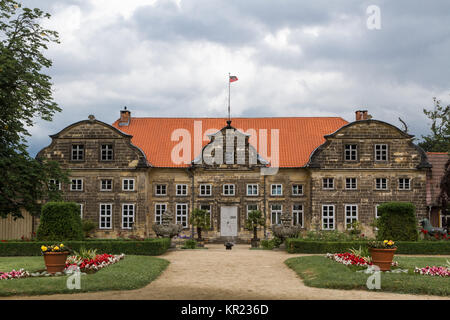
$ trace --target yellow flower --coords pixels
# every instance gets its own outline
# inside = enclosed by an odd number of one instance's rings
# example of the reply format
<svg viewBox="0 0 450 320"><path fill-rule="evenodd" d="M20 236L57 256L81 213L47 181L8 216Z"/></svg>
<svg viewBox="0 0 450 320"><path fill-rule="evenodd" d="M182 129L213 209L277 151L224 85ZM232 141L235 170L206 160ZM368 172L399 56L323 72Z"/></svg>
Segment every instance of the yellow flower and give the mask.
<svg viewBox="0 0 450 320"><path fill-rule="evenodd" d="M391 239L388 243L389 246L390 244L390 246L394 244L394 243Z"/></svg>
<svg viewBox="0 0 450 320"><path fill-rule="evenodd" d="M47 247L43 246L41 246L41 250L43 251L47 251Z"/></svg>
<svg viewBox="0 0 450 320"><path fill-rule="evenodd" d="M65 246L62 244L60 244L60 248L63 248Z"/></svg>
<svg viewBox="0 0 450 320"><path fill-rule="evenodd" d="M388 240L384 240L384 244L388 243Z"/></svg>
<svg viewBox="0 0 450 320"><path fill-rule="evenodd" d="M60 247L56 246L52 249L55 251L59 250L59 248Z"/></svg>

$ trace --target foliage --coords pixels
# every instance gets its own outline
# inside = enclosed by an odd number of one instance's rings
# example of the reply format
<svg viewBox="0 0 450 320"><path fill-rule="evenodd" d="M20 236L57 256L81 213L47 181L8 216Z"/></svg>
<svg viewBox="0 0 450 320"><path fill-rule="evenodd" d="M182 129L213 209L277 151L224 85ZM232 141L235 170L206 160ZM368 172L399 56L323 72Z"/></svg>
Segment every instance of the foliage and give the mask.
<svg viewBox="0 0 450 320"><path fill-rule="evenodd" d="M85 239L80 216L80 209L79 205L73 202L49 202L43 206L40 220L40 224L37 231L37 240L80 240Z"/></svg>
<svg viewBox="0 0 450 320"><path fill-rule="evenodd" d="M21 4L13 0L0 0L0 154L0 172L2 172L2 180L0 186L0 215L5 218L9 213L15 218L22 218L21 209L25 209L33 215L38 215L41 210L40 199L47 198L53 201L60 198L60 191L48 185L49 179L55 179L61 182L68 182L67 173L60 169L58 163L49 161L41 161L34 159L28 154L25 136L29 136L28 128L32 126L36 118L51 121L54 114L61 110L53 100L50 80L49 76L41 72L43 68L49 68L52 63L42 53L50 42L58 42L58 34L54 31L45 29L38 23L51 16L39 9L22 8Z"/></svg>
<svg viewBox="0 0 450 320"><path fill-rule="evenodd" d="M382 241L371 241L367 243L367 245L369 248L380 249L392 249L397 248L394 241L390 240L386 240Z"/></svg>
<svg viewBox="0 0 450 320"><path fill-rule="evenodd" d="M347 226L349 227L348 233L350 233L352 235L360 235L362 231L362 226L361 224L357 219Z"/></svg>
<svg viewBox="0 0 450 320"><path fill-rule="evenodd" d="M418 233L417 226L418 224L415 213L415 207L412 203L402 202L388 202L382 204L378 207L378 211L381 216L378 219L377 225L378 229L377 236L377 240L392 239L396 239L396 241L418 241Z"/></svg>
<svg viewBox="0 0 450 320"><path fill-rule="evenodd" d="M190 239L185 241L183 247L182 245L182 249L195 249L197 246L197 241L194 239Z"/></svg>
<svg viewBox="0 0 450 320"><path fill-rule="evenodd" d="M89 234L97 228L97 223L96 223L93 221L85 219L83 219L82 222L82 228L85 235L85 237L89 237Z"/></svg>
<svg viewBox="0 0 450 320"><path fill-rule="evenodd" d="M431 126L431 134L426 136L422 136L423 141L418 144L421 148L428 152L450 152L450 105L444 106L442 105L441 101L434 97L433 100L434 106L434 110L423 110L424 114L432 121Z"/></svg>
<svg viewBox="0 0 450 320"><path fill-rule="evenodd" d="M79 252L83 248L90 250L96 249L100 252L108 252L114 254L119 254L123 253L129 255L160 255L166 252L170 246L170 238L158 238L156 239L148 239L140 241L126 240L96 240L74 241L64 241L66 247ZM40 247L47 243L40 241L31 241L27 242L19 241L9 241L7 242L0 242L0 256L33 256L40 255Z"/></svg>
<svg viewBox="0 0 450 320"><path fill-rule="evenodd" d="M274 247L274 242L271 240L263 239L265 240L261 240L261 247L268 250L272 250Z"/></svg>
<svg viewBox="0 0 450 320"><path fill-rule="evenodd" d="M55 252L68 252L69 250L62 242L61 244L47 245L42 245L41 247L41 251L44 255L44 253Z"/></svg>
<svg viewBox="0 0 450 320"><path fill-rule="evenodd" d="M253 239L256 240L257 238L257 229L259 226L264 227L265 225L265 220L261 211L259 210L253 210L248 213L248 217L245 222L245 228L248 230L253 231Z"/></svg>
<svg viewBox="0 0 450 320"><path fill-rule="evenodd" d="M360 244L359 249L352 248L349 250L354 256L363 258L367 261L370 261L371 259L370 254L368 248L369 247L361 246Z"/></svg>
<svg viewBox="0 0 450 320"><path fill-rule="evenodd" d="M441 203L441 208L450 212L450 158L449 158L445 165L445 170L440 183L440 189L439 200Z"/></svg>
<svg viewBox="0 0 450 320"><path fill-rule="evenodd" d="M84 247L80 247L80 248L79 252L75 251L74 250L74 254L75 256L80 258L81 259L94 259L97 255L97 249L87 249Z"/></svg>
<svg viewBox="0 0 450 320"><path fill-rule="evenodd" d="M196 208L192 211L190 219L190 223L197 228L197 234L198 240L201 240L202 238L201 234L202 230L205 230L210 228L210 216L208 212L205 210Z"/></svg>

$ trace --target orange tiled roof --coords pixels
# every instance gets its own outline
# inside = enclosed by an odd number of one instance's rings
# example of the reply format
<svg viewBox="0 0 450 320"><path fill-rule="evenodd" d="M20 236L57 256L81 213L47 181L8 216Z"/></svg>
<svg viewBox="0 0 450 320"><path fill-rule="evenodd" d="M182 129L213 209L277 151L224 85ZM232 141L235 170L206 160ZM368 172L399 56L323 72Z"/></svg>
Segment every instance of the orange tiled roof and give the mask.
<svg viewBox="0 0 450 320"><path fill-rule="evenodd" d="M301 167L306 165L313 150L325 142L324 135L330 134L349 123L340 117L281 117L279 118L232 118L231 126L244 132L250 129L255 129L258 136L263 128L267 130L267 156L261 149L261 140L258 138L258 147L250 139L251 143L262 157L270 160L271 150L271 130L279 129L279 167ZM138 118L132 117L128 126L118 126L118 119L112 125L125 133L133 136L132 143L142 149L151 165L155 167L188 167L190 164L175 164L171 159L171 154L173 147L180 143L179 141L171 141L172 132L178 129L185 129L189 131L191 136L191 161L199 155L194 153L194 121L201 121L203 136L207 129L219 130L226 126L226 118ZM202 142L203 146L209 143L209 138Z"/></svg>

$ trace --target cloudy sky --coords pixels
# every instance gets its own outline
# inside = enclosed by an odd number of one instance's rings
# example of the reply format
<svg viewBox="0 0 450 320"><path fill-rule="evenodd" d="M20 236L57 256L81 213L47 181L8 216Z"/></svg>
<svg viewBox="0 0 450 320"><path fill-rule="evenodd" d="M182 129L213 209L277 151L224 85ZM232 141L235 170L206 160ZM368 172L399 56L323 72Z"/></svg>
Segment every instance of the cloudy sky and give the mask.
<svg viewBox="0 0 450 320"><path fill-rule="evenodd" d="M127 105L133 116L166 116L181 117L196 116L221 117L227 115L228 72L240 79L232 84L232 116L258 117L283 116L338 116L353 122L355 110L367 109L372 116L400 127L399 116L408 124L410 133L419 137L428 133L429 121L421 110L433 108L432 98L436 97L448 103L450 99L450 29L450 1L365 1L227 0L27 0L22 3L29 7L39 7L53 16L44 26L59 32L61 43L50 47L46 55L53 60L53 67L46 72L52 76L55 100L63 110L51 123L39 120L31 130L30 151L32 155L50 143L50 136L73 122L85 119L92 113L101 121L112 123L118 118L120 109ZM380 8L380 29L369 29L366 21L375 22L373 12L366 12L371 4Z"/></svg>

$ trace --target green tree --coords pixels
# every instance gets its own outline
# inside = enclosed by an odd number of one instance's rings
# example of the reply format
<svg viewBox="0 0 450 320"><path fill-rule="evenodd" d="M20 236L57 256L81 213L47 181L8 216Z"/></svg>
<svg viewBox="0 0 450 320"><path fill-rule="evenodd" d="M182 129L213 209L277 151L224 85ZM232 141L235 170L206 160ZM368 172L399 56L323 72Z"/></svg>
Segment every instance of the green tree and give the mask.
<svg viewBox="0 0 450 320"><path fill-rule="evenodd" d="M43 28L39 23L50 15L37 8L33 9L25 8L19 3L13 0L0 0L0 153L0 216L5 217L10 213L15 217L22 217L21 208L26 209L32 214L36 215L40 213L42 199L58 200L61 196L59 191L49 185L49 179L55 179L61 182L67 182L67 173L60 169L58 164L54 162L33 159L27 152L26 136L30 136L27 128L32 127L36 118L51 121L54 113L60 111L52 96L50 77L41 71L51 66L52 62L42 54L50 42L59 42L57 32Z"/></svg>
<svg viewBox="0 0 450 320"><path fill-rule="evenodd" d="M444 106L442 105L441 101L434 97L433 100L434 106L434 110L423 110L424 114L431 120L431 134L426 136L422 136L423 141L418 144L421 148L428 152L450 152L450 105Z"/></svg>
<svg viewBox="0 0 450 320"><path fill-rule="evenodd" d="M264 227L265 225L265 220L260 210L253 210L248 213L248 217L246 220L246 229L253 231L253 240L256 241L258 240L257 233L257 229L259 226Z"/></svg>
<svg viewBox="0 0 450 320"><path fill-rule="evenodd" d="M202 239L202 230L205 230L210 228L210 214L205 210L195 208L191 214L190 222L197 230L197 240L201 241Z"/></svg>

